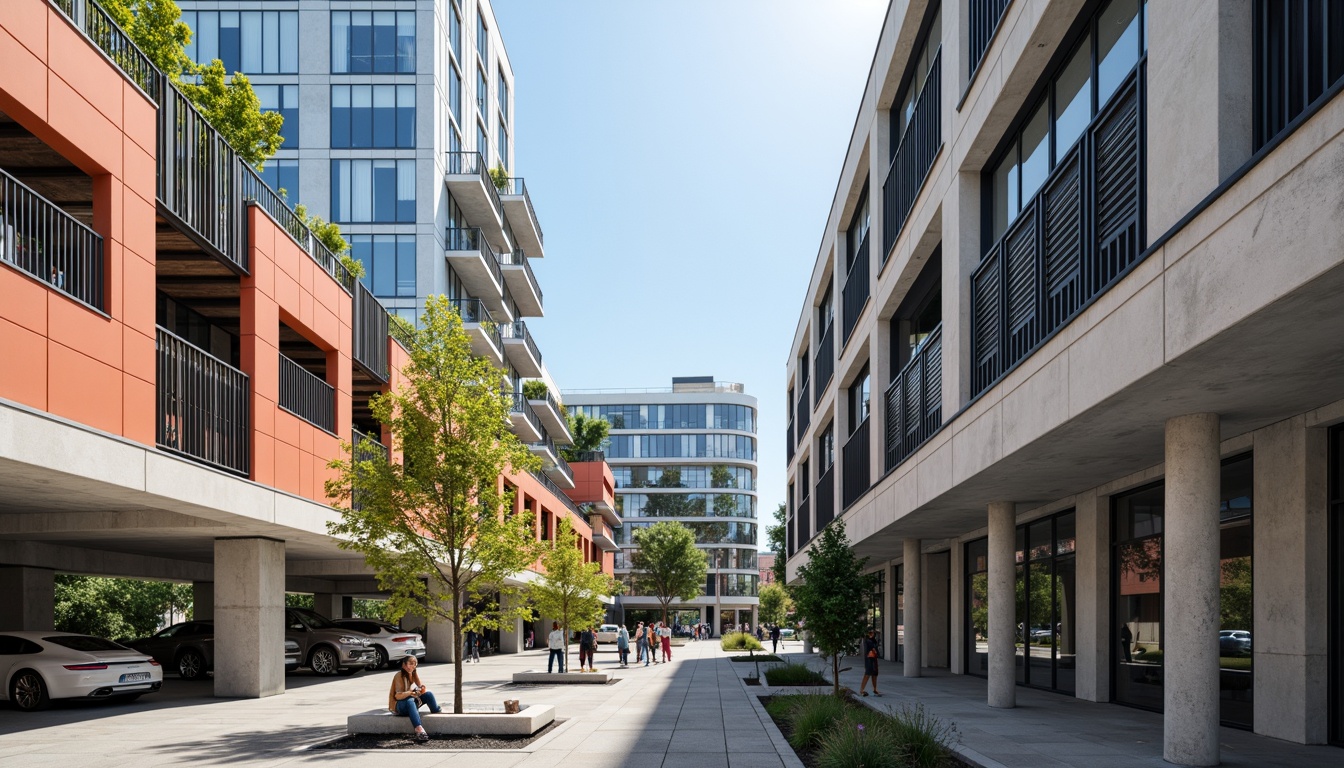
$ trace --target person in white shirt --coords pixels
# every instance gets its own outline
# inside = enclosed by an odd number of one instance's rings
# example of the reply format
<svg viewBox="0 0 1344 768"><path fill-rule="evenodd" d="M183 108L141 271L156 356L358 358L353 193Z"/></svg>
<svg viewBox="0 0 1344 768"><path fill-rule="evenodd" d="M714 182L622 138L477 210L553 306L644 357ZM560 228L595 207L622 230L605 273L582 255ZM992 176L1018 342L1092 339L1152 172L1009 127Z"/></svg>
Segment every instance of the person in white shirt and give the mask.
<svg viewBox="0 0 1344 768"><path fill-rule="evenodd" d="M552 673L554 664L558 658L561 673L565 673L565 653L566 645L564 633L560 628L558 622L553 622L552 626L553 628L548 637L549 658L548 659L548 673Z"/></svg>
<svg viewBox="0 0 1344 768"><path fill-rule="evenodd" d="M672 631L665 622L660 622L658 634L661 640L661 645L663 661L670 661L672 657L671 650L671 641Z"/></svg>

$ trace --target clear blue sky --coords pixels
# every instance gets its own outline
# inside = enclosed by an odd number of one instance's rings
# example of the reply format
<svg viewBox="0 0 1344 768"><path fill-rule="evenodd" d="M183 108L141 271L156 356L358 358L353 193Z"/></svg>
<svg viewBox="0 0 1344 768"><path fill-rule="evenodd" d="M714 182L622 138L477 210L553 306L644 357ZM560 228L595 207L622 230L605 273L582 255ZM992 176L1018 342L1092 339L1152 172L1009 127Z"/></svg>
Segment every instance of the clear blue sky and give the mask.
<svg viewBox="0 0 1344 768"><path fill-rule="evenodd" d="M887 4L885 0L494 0L495 14L515 74L515 174L524 176L545 235L546 257L533 265L545 296L545 317L529 324L556 384L562 389L665 387L677 375L706 375L743 384L759 400L758 445L761 536L776 506L785 500L785 370L789 349Z"/></svg>

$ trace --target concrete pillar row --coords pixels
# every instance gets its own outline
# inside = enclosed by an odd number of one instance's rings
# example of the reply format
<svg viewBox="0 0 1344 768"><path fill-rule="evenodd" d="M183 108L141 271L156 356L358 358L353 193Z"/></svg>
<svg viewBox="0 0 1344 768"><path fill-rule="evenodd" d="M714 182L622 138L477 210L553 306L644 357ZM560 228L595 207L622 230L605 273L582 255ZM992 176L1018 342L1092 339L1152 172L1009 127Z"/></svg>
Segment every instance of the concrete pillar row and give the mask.
<svg viewBox="0 0 1344 768"><path fill-rule="evenodd" d="M1015 551L1015 503L1002 501L990 503L988 510L988 660L987 701L990 707L1015 708L1016 680L1015 676L1016 602L1015 579L1016 572Z"/></svg>
<svg viewBox="0 0 1344 768"><path fill-rule="evenodd" d="M20 566L0 566L0 630L28 630L41 631L54 629L54 570Z"/></svg>
<svg viewBox="0 0 1344 768"><path fill-rule="evenodd" d="M214 620L214 582L196 581L192 583L193 602L192 615L193 620L202 621Z"/></svg>
<svg viewBox="0 0 1344 768"><path fill-rule="evenodd" d="M922 541L918 539L905 539L903 564L904 578L903 590L904 600L904 651L903 672L904 676L913 678L921 676L923 617L922 606Z"/></svg>
<svg viewBox="0 0 1344 768"><path fill-rule="evenodd" d="M436 616L432 616L427 618L426 634L425 638L426 652L425 661L441 663L453 662L460 646L457 629L451 621ZM438 595L444 608L450 608L453 596ZM431 591L436 591L437 583L431 582Z"/></svg>
<svg viewBox="0 0 1344 768"><path fill-rule="evenodd" d="M214 691L217 697L259 698L283 693L285 689L283 645L285 592L285 543L277 539L259 538L221 538L215 540L214 555L215 586L214 591L215 634Z"/></svg>
<svg viewBox="0 0 1344 768"><path fill-rule="evenodd" d="M1203 413L1172 418L1166 422L1165 432L1164 597L1164 759L1177 765L1210 766L1219 764L1220 679L1218 634L1220 625L1219 507L1220 503L1220 422L1217 414Z"/></svg>

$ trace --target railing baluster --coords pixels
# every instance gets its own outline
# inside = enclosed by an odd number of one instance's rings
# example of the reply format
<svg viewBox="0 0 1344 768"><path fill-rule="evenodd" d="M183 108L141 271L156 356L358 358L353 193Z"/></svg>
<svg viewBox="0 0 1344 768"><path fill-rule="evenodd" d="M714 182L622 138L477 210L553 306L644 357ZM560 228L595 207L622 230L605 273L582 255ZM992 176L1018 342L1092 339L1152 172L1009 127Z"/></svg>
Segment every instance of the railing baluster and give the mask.
<svg viewBox="0 0 1344 768"><path fill-rule="evenodd" d="M157 328L158 366L156 429L156 443L162 448L189 456L211 465L245 476L249 473L249 380L247 375L162 328Z"/></svg>

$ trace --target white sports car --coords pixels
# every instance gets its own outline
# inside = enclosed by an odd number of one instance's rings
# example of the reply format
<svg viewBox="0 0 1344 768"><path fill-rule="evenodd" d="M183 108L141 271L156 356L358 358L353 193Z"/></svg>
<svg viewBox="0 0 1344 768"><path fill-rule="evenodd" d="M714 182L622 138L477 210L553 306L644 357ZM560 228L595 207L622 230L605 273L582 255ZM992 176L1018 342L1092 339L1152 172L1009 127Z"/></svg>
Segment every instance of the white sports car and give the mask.
<svg viewBox="0 0 1344 768"><path fill-rule="evenodd" d="M21 711L34 711L46 708L51 700L74 698L111 698L123 701L133 700L144 693L158 690L162 682L162 668L150 656L98 637L51 631L0 631L0 697L11 701Z"/></svg>

